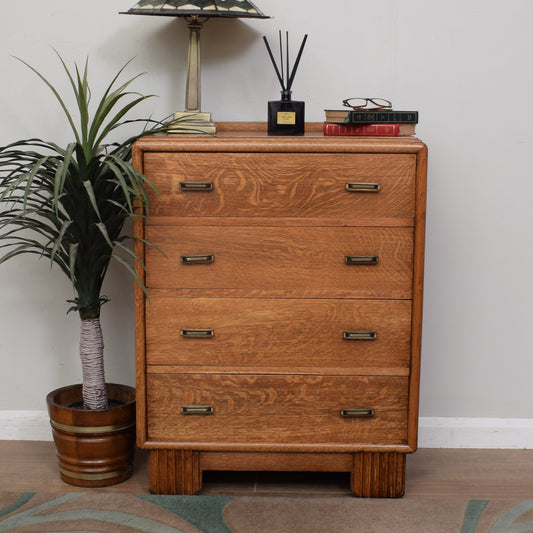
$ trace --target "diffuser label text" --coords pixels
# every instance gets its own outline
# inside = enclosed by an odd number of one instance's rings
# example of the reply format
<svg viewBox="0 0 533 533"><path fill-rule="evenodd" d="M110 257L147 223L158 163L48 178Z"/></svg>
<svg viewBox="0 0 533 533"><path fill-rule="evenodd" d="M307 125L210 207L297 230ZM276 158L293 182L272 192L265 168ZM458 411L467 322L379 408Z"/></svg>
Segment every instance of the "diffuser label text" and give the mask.
<svg viewBox="0 0 533 533"><path fill-rule="evenodd" d="M277 124L281 124L292 125L296 124L296 113L294 112L278 112L277 115Z"/></svg>

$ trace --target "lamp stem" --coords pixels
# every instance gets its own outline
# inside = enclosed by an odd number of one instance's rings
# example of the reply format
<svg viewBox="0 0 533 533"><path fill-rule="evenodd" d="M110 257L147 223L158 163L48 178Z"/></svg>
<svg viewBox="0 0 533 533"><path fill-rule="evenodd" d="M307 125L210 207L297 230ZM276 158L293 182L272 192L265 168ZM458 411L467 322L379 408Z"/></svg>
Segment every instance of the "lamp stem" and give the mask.
<svg viewBox="0 0 533 533"><path fill-rule="evenodd" d="M195 14L191 19L187 19L189 31L188 56L188 61L185 112L200 112L201 104L201 78L200 33L203 24Z"/></svg>

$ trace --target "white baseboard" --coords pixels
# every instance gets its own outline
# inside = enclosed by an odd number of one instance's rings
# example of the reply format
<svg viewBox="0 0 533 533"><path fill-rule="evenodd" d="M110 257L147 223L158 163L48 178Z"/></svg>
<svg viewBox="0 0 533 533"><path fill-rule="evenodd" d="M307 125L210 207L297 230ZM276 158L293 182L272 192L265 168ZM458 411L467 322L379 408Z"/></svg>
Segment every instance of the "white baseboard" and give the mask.
<svg viewBox="0 0 533 533"><path fill-rule="evenodd" d="M419 448L456 448L533 449L533 419L519 418L464 418L442 417L422 417L419 422ZM0 440L27 440L50 441L52 437L47 410L6 410L0 412Z"/></svg>
<svg viewBox="0 0 533 533"><path fill-rule="evenodd" d="M51 429L47 410L5 410L0 412L0 440L28 440L47 441L52 440Z"/></svg>
<svg viewBox="0 0 533 533"><path fill-rule="evenodd" d="M422 417L419 421L419 448L450 448L515 449L533 449L533 419L527 418L476 418Z"/></svg>

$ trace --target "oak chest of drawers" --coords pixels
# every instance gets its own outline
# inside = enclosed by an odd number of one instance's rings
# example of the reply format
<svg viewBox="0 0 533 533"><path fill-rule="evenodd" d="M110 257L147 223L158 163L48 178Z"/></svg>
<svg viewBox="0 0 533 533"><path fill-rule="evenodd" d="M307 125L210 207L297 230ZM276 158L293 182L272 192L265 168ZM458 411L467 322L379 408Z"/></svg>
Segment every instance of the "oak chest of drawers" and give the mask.
<svg viewBox="0 0 533 533"><path fill-rule="evenodd" d="M136 250L147 270L137 269L149 292L149 302L141 288L136 287L137 421L139 447L150 450L149 482L152 493L191 494L200 490L203 470L350 471L354 495L370 497L393 497L403 495L405 482L405 455L416 450L417 434L425 211L426 146L415 138L334 138L313 134L297 138L270 137L254 132L252 125L241 125L242 132L230 133L228 124L218 137L164 137L143 139L134 146L134 164L156 187L160 196L152 194L149 217L135 220Z"/></svg>

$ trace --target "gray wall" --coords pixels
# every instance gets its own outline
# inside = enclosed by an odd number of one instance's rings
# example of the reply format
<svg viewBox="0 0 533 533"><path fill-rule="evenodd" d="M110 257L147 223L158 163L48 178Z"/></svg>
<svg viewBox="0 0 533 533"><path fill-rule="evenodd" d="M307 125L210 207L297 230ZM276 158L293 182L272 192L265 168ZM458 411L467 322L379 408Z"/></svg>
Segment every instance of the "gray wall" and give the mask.
<svg viewBox="0 0 533 533"><path fill-rule="evenodd" d="M343 97L378 96L391 99L396 108L420 110L417 134L429 145L429 174L421 413L427 417L532 417L533 389L530 384L533 367L531 343L533 250L531 240L533 183L530 159L533 146L531 93L533 78L531 64L533 3L529 0L461 0L430 2L426 0L330 0L328 13L317 0L257 0L257 5L274 19L261 21L211 20L203 31L203 106L218 121L265 121L267 100L278 98L279 90L261 38L263 33L276 40L277 29L289 30L295 44L306 32L310 35L294 86L294 97L306 101L308 121L323 121L323 108L338 108ZM121 64L135 56L128 73L148 72L135 86L142 92L159 94L139 112L161 117L183 108L187 30L182 20L118 15L133 5L133 0L98 0L87 5L67 0L29 0L4 4L0 21L0 145L19 138L37 136L63 143L69 140L68 130L50 93L36 77L11 56L23 57L60 85L64 82L53 46L70 61L82 62L89 54L94 93L98 93ZM75 315L65 315L65 300L72 297L68 281L44 261L29 259L0 265L0 355L3 370L0 379L0 410L43 409L47 391L80 379L77 349L79 323ZM113 299L103 310L108 380L134 383L132 283L118 268L111 270L104 292Z"/></svg>

